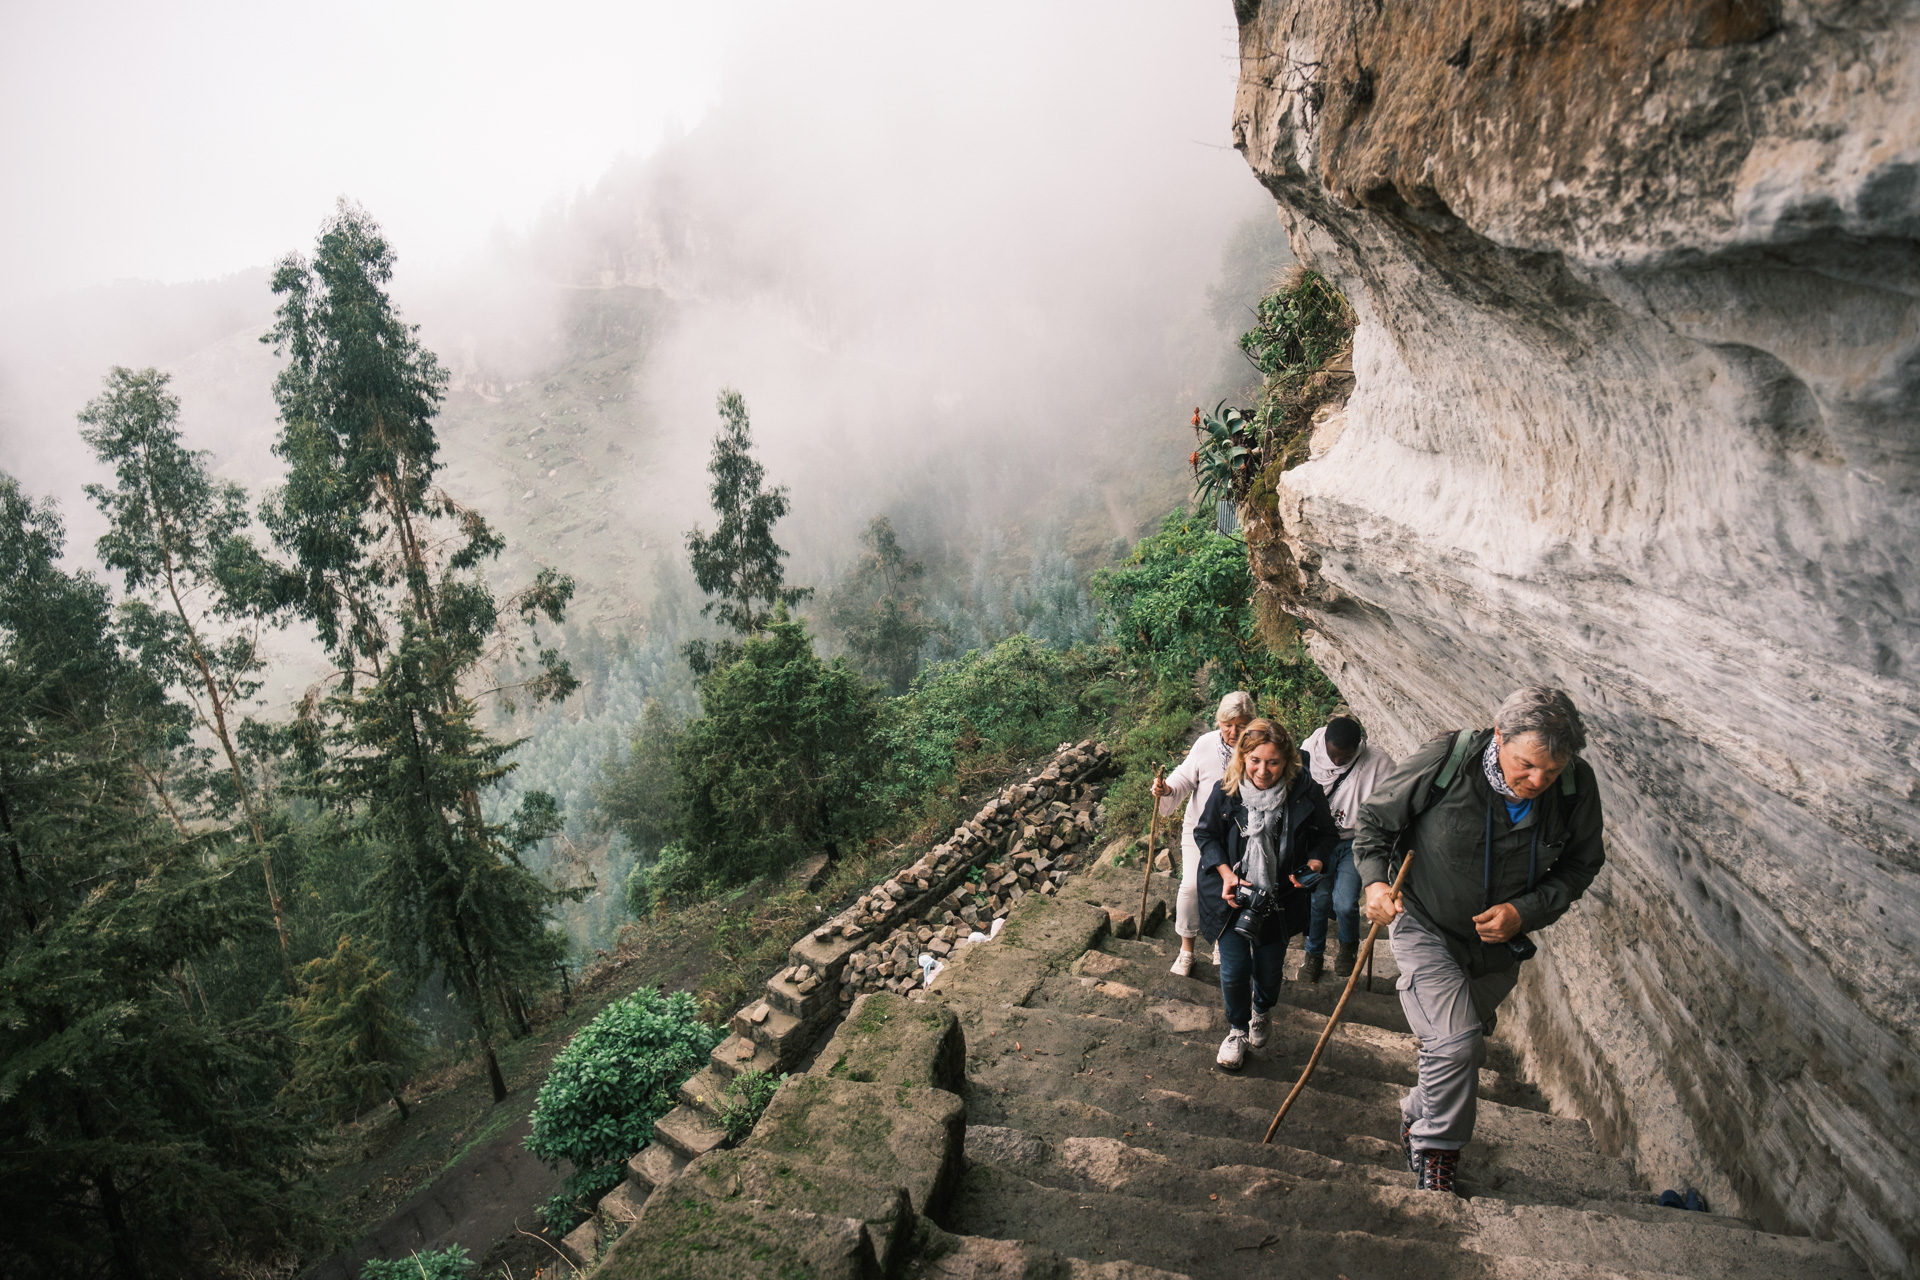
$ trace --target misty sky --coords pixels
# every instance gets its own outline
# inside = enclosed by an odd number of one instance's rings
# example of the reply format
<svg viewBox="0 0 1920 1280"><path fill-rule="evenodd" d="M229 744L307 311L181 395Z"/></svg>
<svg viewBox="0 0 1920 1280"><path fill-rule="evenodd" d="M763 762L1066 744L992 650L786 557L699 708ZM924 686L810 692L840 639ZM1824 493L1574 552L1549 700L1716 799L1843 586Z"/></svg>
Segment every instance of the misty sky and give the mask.
<svg viewBox="0 0 1920 1280"><path fill-rule="evenodd" d="M795 496L795 554L833 560L874 512L939 496L947 522L979 529L1039 500L990 470L1093 486L1078 458L1103 459L1111 482L1170 474L1187 455L1186 416L1237 353L1208 301L1234 228L1273 217L1273 203L1227 144L1238 66L1232 7L1220 0L986 0L961 8L866 0L710 5L634 2L527 6L418 0L268 7L204 2L0 7L0 469L62 504L82 564L99 527L80 485L103 477L73 424L110 365L157 365L175 378L186 438L256 495L277 482L272 354L256 340L272 313L265 269L284 253L303 252L343 194L375 216L399 255L394 297L464 387L520 382L569 355L567 315L582 292L633 287L669 299L628 385L607 389L633 420L603 425L631 465L598 464L593 481L643 495L640 541L698 518L715 388L739 387L754 406L757 447ZM439 428L464 483L511 524L531 493L524 435L555 406L518 400L490 419L456 395ZM1072 500L1108 512L1117 538L1145 509L1112 486Z"/></svg>
<svg viewBox="0 0 1920 1280"><path fill-rule="evenodd" d="M332 0L322 4L263 4L221 0L79 0L65 4L0 4L0 279L13 299L126 278L177 281L225 275L306 244L337 195L350 191L421 261L449 261L473 250L498 226L518 231L541 209L598 179L617 156L650 151L667 131L693 126L716 96L725 50L767 7L642 1L548 0L538 6L485 0Z"/></svg>

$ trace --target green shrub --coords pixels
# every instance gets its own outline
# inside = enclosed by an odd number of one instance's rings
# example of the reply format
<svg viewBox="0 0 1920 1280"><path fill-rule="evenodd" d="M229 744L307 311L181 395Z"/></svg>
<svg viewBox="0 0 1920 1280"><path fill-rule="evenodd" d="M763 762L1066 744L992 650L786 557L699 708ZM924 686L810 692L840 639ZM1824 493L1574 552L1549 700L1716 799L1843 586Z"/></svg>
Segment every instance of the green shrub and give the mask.
<svg viewBox="0 0 1920 1280"><path fill-rule="evenodd" d="M537 1098L527 1150L555 1169L565 1160L574 1166L565 1188L570 1196L593 1195L617 1183L623 1162L647 1143L654 1121L674 1106L674 1090L700 1067L719 1037L700 1020L694 998L684 992L666 996L645 988L604 1008L559 1054Z"/></svg>
<svg viewBox="0 0 1920 1280"><path fill-rule="evenodd" d="M777 1075L767 1071L749 1070L735 1077L728 1084L715 1111L718 1121L730 1144L742 1141L751 1131L777 1090L789 1077L784 1073Z"/></svg>
<svg viewBox="0 0 1920 1280"><path fill-rule="evenodd" d="M1104 682L1112 664L1102 652L1078 646L1064 650L1051 649L1030 635L1017 634L988 649L928 668L914 681L908 693L881 708L874 758L885 761L882 792L890 807L911 804L931 791L959 781L975 761L996 761L1053 747L1062 740L1079 737L1100 719L1112 700Z"/></svg>
<svg viewBox="0 0 1920 1280"><path fill-rule="evenodd" d="M865 838L874 827L869 785L877 695L869 682L842 661L824 662L815 653L804 622L788 619L780 608L763 634L744 640L738 660L709 672L699 681L703 715L687 723L672 756L686 802L683 842L690 858L681 882L725 887L781 870L813 852L831 852ZM668 846L652 873L655 900L667 892Z"/></svg>
<svg viewBox="0 0 1920 1280"><path fill-rule="evenodd" d="M467 1250L458 1244L443 1250L415 1253L405 1259L385 1260L367 1260L362 1267L359 1280L465 1280L475 1266Z"/></svg>
<svg viewBox="0 0 1920 1280"><path fill-rule="evenodd" d="M1101 603L1111 634L1123 652L1165 681L1184 682L1210 662L1210 692L1216 696L1232 689L1252 689L1266 677L1275 660L1257 633L1251 600L1254 586L1243 542L1218 533L1210 522L1178 510L1166 515L1157 533L1141 541L1123 564L1095 573L1091 591Z"/></svg>

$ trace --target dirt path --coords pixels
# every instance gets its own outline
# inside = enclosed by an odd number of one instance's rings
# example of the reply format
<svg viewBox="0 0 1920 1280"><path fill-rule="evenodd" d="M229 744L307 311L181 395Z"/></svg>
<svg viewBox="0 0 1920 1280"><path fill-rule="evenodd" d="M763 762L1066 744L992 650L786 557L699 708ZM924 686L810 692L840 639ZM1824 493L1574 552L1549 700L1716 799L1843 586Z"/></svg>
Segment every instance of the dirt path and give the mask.
<svg viewBox="0 0 1920 1280"><path fill-rule="evenodd" d="M530 1127L530 1116L523 1113L520 1119L474 1149L402 1205L374 1231L349 1248L329 1257L306 1272L306 1280L357 1280L361 1264L372 1258L403 1258L415 1251L442 1249L454 1244L464 1245L477 1263L487 1255L497 1239L512 1230L515 1218L527 1231L537 1228L531 1208L558 1191L564 1175L549 1169L527 1151L524 1144ZM502 1106L530 1107L531 1098L511 1098Z"/></svg>

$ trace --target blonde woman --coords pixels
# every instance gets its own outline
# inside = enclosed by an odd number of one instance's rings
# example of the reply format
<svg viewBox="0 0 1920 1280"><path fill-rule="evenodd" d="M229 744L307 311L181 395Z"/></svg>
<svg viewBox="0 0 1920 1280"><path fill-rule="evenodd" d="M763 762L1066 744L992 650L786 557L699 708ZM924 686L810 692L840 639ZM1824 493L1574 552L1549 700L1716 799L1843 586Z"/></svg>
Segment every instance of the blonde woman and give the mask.
<svg viewBox="0 0 1920 1280"><path fill-rule="evenodd" d="M1223 778L1209 794L1194 834L1201 853L1198 881L1200 929L1219 941L1220 981L1229 1030L1216 1056L1219 1067L1238 1071L1248 1050L1264 1052L1269 1036L1269 1011L1278 1001L1287 938L1307 927L1310 892L1299 885L1298 874L1322 871L1338 836L1322 788L1315 782L1285 729L1269 721L1256 719L1239 732L1234 754Z"/></svg>
<svg viewBox="0 0 1920 1280"><path fill-rule="evenodd" d="M1194 834L1204 804L1213 786L1224 776L1240 731L1254 719L1254 702L1246 692L1235 691L1224 696L1216 712L1216 729L1198 737L1184 761L1164 779L1153 786L1161 816L1170 816L1186 802L1182 836L1182 876L1176 896L1176 931L1181 940L1181 949L1170 970L1176 975L1189 976L1194 960L1194 940L1199 932L1197 884L1200 853Z"/></svg>

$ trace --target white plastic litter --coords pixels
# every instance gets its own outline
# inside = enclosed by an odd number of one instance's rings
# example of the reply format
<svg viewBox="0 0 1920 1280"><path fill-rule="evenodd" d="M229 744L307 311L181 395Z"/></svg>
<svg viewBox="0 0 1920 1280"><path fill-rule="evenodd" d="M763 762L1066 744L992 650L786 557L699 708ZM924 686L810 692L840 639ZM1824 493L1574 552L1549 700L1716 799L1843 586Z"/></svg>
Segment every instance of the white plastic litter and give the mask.
<svg viewBox="0 0 1920 1280"><path fill-rule="evenodd" d="M930 985L932 981L944 967L932 954L923 953L919 958L918 963L923 973L923 987Z"/></svg>
<svg viewBox="0 0 1920 1280"><path fill-rule="evenodd" d="M1005 921L1004 917L993 920L989 938L997 938L1004 927Z"/></svg>

